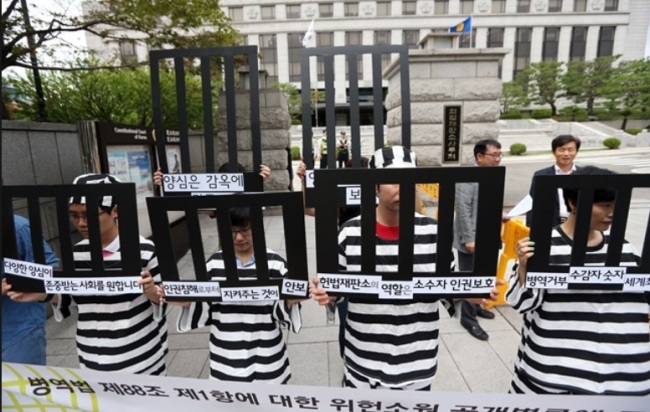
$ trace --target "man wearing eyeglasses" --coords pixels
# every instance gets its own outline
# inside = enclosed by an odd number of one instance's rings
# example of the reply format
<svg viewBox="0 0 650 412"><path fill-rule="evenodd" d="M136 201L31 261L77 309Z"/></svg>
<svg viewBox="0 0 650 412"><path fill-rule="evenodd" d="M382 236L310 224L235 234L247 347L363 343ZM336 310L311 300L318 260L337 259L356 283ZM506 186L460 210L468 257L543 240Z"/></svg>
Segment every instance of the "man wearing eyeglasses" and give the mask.
<svg viewBox="0 0 650 412"><path fill-rule="evenodd" d="M580 148L581 142L577 137L570 135L560 135L552 140L552 150L556 161L555 165L536 171L533 176L530 191L531 197L534 190L534 177L541 175L569 175L575 172L579 167L575 165L574 161ZM563 201L559 201L564 198L562 188L558 188L558 194L555 199L554 220L554 226L561 224L568 218L569 213ZM526 215L526 224L530 227L532 223L533 211L531 210Z"/></svg>
<svg viewBox="0 0 650 412"><path fill-rule="evenodd" d="M458 253L458 266L460 271L471 271L473 267L473 256L475 249L475 240L478 205L479 188L477 183L460 183L456 185L455 200L454 245ZM495 315L491 312L476 304L464 300L461 301L460 324L474 337L480 340L488 340L489 336L478 323L477 316L487 319L494 319ZM485 139L475 144L474 153L476 166L480 167L499 166L502 158L501 144L497 141L492 139ZM499 241L498 237L495 241Z"/></svg>

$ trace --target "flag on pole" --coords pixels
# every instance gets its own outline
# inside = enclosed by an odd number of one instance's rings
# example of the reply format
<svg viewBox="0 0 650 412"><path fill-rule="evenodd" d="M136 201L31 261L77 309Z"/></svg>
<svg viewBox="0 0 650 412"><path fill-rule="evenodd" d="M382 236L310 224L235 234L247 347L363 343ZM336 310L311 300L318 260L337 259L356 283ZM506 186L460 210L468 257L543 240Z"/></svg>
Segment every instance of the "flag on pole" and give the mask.
<svg viewBox="0 0 650 412"><path fill-rule="evenodd" d="M449 33L467 33L471 32L472 26L472 17L470 16L458 24L449 28Z"/></svg>
<svg viewBox="0 0 650 412"><path fill-rule="evenodd" d="M302 40L302 45L305 47L315 47L316 45L316 34L314 28L314 20L312 20L309 26L307 31L304 36Z"/></svg>

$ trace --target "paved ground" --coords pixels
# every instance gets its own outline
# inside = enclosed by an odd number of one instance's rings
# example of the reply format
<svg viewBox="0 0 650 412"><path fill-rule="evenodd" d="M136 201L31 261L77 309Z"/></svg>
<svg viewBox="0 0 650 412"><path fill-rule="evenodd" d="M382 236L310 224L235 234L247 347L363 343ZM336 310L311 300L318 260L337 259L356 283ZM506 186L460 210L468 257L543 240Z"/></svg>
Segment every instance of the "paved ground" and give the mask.
<svg viewBox="0 0 650 412"><path fill-rule="evenodd" d="M441 327L439 370L433 385L434 391L483 392L504 392L508 388L519 339L520 317L511 308L503 306L495 309L496 316L495 320L479 320L490 335L489 341L483 342L472 338L459 324L458 320L448 318L444 312ZM300 333L287 336L288 348L293 372L292 385L340 386L342 374L342 362L339 356L337 339L338 325L327 325L325 311L310 300L302 306L303 327ZM206 378L208 374L208 332L204 329L185 334L178 334L175 329L176 309L169 315L170 353L168 357L169 375L173 376ZM59 324L50 318L47 325L48 341L48 364L55 366L78 367L74 339L75 317ZM526 193L532 171L544 167L543 163L552 164L552 157L548 155L506 159L503 163L508 166L520 163L530 165L525 181L506 184L506 190L513 200ZM650 206L650 197L642 193L636 198L630 218L628 238L640 249L644 234L635 228L646 228ZM267 216L266 221L267 244L282 253L284 249L280 216ZM315 247L313 218L306 217L309 270L310 274L315 273ZM206 218L203 226L206 231L204 241L206 248L217 246L216 227L213 221ZM189 270L191 264L186 256L180 264ZM601 152L597 155L601 163L606 152ZM612 160L616 159L627 152L620 151ZM630 151L635 157L641 153ZM581 153L581 158L590 157Z"/></svg>

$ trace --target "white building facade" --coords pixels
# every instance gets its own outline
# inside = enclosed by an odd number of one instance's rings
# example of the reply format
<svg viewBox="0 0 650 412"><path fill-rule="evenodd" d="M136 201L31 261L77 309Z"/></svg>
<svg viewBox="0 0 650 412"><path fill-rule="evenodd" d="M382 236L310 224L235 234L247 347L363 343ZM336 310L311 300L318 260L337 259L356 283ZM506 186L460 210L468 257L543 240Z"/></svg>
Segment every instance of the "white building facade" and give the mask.
<svg viewBox="0 0 650 412"><path fill-rule="evenodd" d="M444 31L470 16L474 19L471 35L461 35L461 47L494 48L506 48L512 50L502 61L501 77L504 82L509 81L529 64L547 60L566 62L577 60L591 60L600 56L622 55L622 61L644 58L650 13L650 0L403 0L381 1L321 1L221 0L219 5L232 20L232 25L243 35L245 44L259 46L261 56L260 67L269 73L269 82L293 83L300 87L300 53L302 37L313 19L317 46L373 45L382 44L406 44L414 48L420 39L431 30ZM146 46L126 42L120 45L119 51L123 59L133 58L146 59ZM340 92L340 86L345 85L346 65L342 58L335 62L335 77L337 85L337 102L345 104L345 93ZM360 63L360 87L368 87L372 84L369 54ZM312 88L322 88L323 72L320 64L312 73ZM88 37L88 45L90 49L109 51L98 38Z"/></svg>

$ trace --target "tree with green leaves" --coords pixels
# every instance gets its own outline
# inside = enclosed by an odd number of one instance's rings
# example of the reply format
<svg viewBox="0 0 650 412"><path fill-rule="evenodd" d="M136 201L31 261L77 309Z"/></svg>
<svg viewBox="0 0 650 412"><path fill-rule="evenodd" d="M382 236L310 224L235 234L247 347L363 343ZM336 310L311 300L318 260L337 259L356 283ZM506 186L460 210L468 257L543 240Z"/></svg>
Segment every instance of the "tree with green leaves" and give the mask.
<svg viewBox="0 0 650 412"><path fill-rule="evenodd" d="M638 60L628 61L623 62L614 70L612 75L608 79L604 87L604 96L610 99L611 103L619 108L620 113L624 116L621 126L622 131L626 128L628 118L631 114L650 111L650 59L642 59Z"/></svg>
<svg viewBox="0 0 650 412"><path fill-rule="evenodd" d="M153 126L151 88L149 71L147 67L139 67L132 70L118 69L96 69L104 64L96 60L76 63L96 70L85 71L49 72L43 76L43 88L47 104L46 108L49 121L63 123L74 123L81 120L89 120L147 126ZM26 78L10 78L9 81L16 90L15 95L19 97L16 105L21 109L13 113L16 118L24 120L37 120L36 94L33 82L33 75ZM163 121L166 128L178 128L175 72L161 69L160 75ZM201 81L200 76L187 74L185 80L188 123L190 129L203 129L203 115ZM214 101L217 101L218 84L214 84Z"/></svg>
<svg viewBox="0 0 650 412"><path fill-rule="evenodd" d="M528 71L530 80L530 96L535 103L542 104L548 104L551 108L552 114L554 117L557 113L556 101L564 95L564 91L563 86L560 80L560 76L563 64L555 61L544 61L531 64L523 71Z"/></svg>
<svg viewBox="0 0 650 412"><path fill-rule="evenodd" d="M169 47L176 48L205 47L238 44L240 35L230 24L230 20L222 11L217 0L185 0L163 1L137 0L104 0L85 4L83 17L75 17L65 10L70 7L70 0L60 0L64 7L59 10L42 10L35 18L35 13L31 13L31 24L25 24L25 9L22 4L28 4L23 0L9 0L3 3L2 20L0 24L3 39L2 50L2 71L9 67L33 68L33 64L29 57L32 51L50 52L53 44L64 33L85 32L90 33L109 43L128 41L141 42L152 48ZM75 68L58 66L53 68L70 70ZM35 2L28 7L35 8L40 6ZM27 42L31 35L33 42Z"/></svg>
<svg viewBox="0 0 650 412"><path fill-rule="evenodd" d="M301 118L301 103L300 92L297 87L291 83L273 82L269 87L279 89L283 94L287 100L289 112L293 125L294 121L299 121Z"/></svg>
<svg viewBox="0 0 650 412"><path fill-rule="evenodd" d="M620 56L613 56L599 57L591 61L573 61L568 63L566 72L561 78L563 86L566 91L566 96L572 100L575 104L586 102L587 106L587 112L589 116L593 115L594 107L594 103L597 98L602 97L603 87L614 72L612 65Z"/></svg>
<svg viewBox="0 0 650 412"><path fill-rule="evenodd" d="M510 82L504 82L502 85L502 92L500 100L502 114L508 112L511 108L521 106L527 106L530 102L528 95L528 85L529 81L527 72L521 72Z"/></svg>

